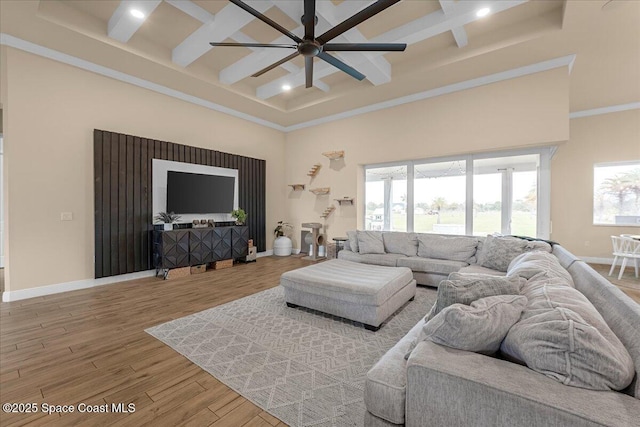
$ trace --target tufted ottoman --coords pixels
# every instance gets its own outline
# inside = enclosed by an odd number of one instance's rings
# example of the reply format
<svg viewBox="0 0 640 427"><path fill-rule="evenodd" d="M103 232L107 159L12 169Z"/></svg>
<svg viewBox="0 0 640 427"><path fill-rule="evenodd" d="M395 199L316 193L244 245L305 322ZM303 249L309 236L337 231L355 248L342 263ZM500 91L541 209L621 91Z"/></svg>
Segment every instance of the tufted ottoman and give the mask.
<svg viewBox="0 0 640 427"><path fill-rule="evenodd" d="M416 283L410 269L405 267L388 267L371 265L336 259L293 270L282 274L280 284L285 288L285 301L289 307L304 307L363 323L366 329L377 331L384 321L407 302L414 298L416 291Z"/></svg>

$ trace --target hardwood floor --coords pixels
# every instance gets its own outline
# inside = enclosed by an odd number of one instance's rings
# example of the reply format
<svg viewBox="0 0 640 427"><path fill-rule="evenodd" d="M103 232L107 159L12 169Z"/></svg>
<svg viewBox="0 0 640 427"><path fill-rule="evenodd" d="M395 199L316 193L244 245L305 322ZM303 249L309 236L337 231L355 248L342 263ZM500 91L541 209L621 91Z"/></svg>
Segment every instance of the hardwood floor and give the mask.
<svg viewBox="0 0 640 427"><path fill-rule="evenodd" d="M84 290L0 304L0 403L45 403L53 405L135 403L135 412L130 414L120 413L20 414L0 413L0 424L4 427L18 425L92 425L217 426L284 426L278 420L246 400L178 353L144 332L146 328L246 296L278 285L280 275L286 271L308 265L310 263L294 257L265 257L254 263L237 265L231 268L165 281L153 277Z"/></svg>
<svg viewBox="0 0 640 427"><path fill-rule="evenodd" d="M619 271L619 265L616 267L612 276L607 276L611 267L610 265L594 264L590 264L590 266L600 273L604 277L620 288L624 292L632 298L636 302L640 304L640 278L635 278L635 274L633 265L626 268L623 276L619 281L617 278Z"/></svg>
<svg viewBox="0 0 640 427"><path fill-rule="evenodd" d="M126 413L15 414L0 413L0 423L3 427L22 425L91 425L218 426L283 426L281 422L242 397L167 346L144 332L146 328L246 296L278 285L280 275L286 271L308 265L308 261L293 257L261 257L258 262L167 281L150 278L9 303L0 303L0 403L45 403L53 405L135 403L135 413ZM629 270L621 282L607 276L609 266L594 265L596 269L640 303L640 284Z"/></svg>

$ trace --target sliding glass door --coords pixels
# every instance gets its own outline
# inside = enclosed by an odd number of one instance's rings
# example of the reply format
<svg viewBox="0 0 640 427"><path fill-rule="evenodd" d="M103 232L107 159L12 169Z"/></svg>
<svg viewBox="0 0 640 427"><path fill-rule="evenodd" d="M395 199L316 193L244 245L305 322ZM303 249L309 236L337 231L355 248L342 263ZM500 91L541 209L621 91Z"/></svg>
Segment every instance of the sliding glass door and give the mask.
<svg viewBox="0 0 640 427"><path fill-rule="evenodd" d="M424 233L482 235L493 233L511 234L545 238L549 238L550 222L550 161L554 147L509 152L483 153L454 157L420 160L381 165L370 165L365 167L365 204L364 223L366 229L377 230L414 231Z"/></svg>

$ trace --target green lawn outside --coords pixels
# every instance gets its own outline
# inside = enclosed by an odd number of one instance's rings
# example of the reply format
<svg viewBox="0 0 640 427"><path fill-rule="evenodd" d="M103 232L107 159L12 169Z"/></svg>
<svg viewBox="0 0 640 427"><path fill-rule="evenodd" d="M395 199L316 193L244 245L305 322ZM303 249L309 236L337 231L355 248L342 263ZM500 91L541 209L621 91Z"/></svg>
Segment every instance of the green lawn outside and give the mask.
<svg viewBox="0 0 640 427"><path fill-rule="evenodd" d="M477 212L474 217L474 234L487 234L500 231L501 211ZM536 219L535 214L528 212L514 211L512 221L512 234L536 237ZM438 216L425 214L415 216L414 229L417 232L433 232L433 225L437 223ZM464 213L452 211L445 211L440 213L440 224L458 224L464 226ZM400 214L394 213L392 219L393 230L406 230L406 214Z"/></svg>

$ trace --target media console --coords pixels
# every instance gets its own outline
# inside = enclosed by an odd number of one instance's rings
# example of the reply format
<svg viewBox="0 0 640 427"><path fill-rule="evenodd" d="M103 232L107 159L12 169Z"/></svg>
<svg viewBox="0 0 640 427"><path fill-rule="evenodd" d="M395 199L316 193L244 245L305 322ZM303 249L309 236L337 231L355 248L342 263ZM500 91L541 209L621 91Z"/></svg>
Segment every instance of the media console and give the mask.
<svg viewBox="0 0 640 427"><path fill-rule="evenodd" d="M152 256L153 264L156 269L156 275L161 270L165 270L165 275L169 269L206 264L217 261L231 259L235 261L247 256L249 234L247 226L228 226L228 227L194 228L175 229L167 231L157 230L152 231L153 251Z"/></svg>

